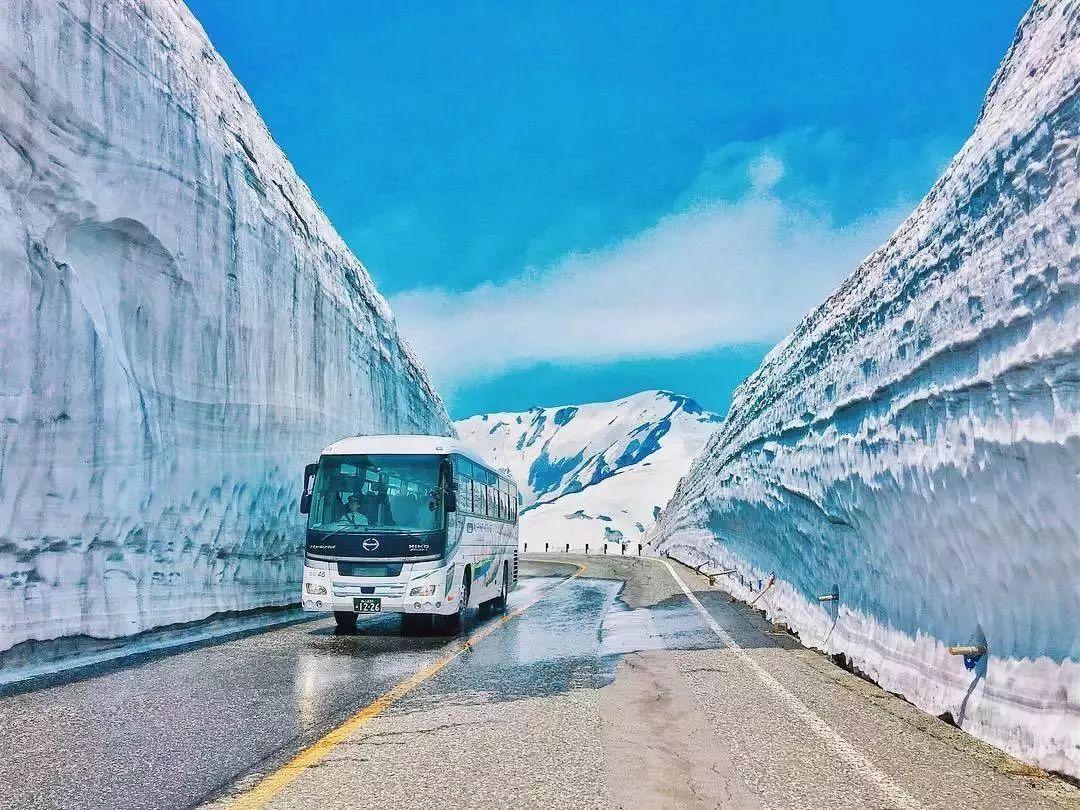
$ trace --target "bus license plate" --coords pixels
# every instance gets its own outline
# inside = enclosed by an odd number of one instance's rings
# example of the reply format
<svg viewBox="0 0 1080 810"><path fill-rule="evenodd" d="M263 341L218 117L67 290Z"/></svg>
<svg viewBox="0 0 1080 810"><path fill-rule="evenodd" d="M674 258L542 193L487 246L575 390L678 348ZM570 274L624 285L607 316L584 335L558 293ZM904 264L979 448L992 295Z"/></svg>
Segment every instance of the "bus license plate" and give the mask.
<svg viewBox="0 0 1080 810"><path fill-rule="evenodd" d="M376 613L381 612L381 598L361 597L354 597L354 611L358 613Z"/></svg>

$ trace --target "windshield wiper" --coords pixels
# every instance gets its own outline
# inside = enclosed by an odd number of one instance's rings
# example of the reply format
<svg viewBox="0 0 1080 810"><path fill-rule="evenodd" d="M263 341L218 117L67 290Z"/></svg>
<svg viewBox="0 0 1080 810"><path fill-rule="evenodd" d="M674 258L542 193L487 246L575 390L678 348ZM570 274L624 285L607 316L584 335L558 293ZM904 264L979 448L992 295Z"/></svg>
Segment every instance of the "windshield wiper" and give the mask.
<svg viewBox="0 0 1080 810"><path fill-rule="evenodd" d="M341 533L355 529L357 534L369 533L390 534L428 534L440 530L436 529L410 528L408 527L359 527L345 526L332 531L320 538L320 541L329 539Z"/></svg>
<svg viewBox="0 0 1080 810"><path fill-rule="evenodd" d="M370 529L370 527L365 527L343 526L323 536L320 540L326 540L348 530L364 528L365 529ZM361 533L359 530L355 533Z"/></svg>

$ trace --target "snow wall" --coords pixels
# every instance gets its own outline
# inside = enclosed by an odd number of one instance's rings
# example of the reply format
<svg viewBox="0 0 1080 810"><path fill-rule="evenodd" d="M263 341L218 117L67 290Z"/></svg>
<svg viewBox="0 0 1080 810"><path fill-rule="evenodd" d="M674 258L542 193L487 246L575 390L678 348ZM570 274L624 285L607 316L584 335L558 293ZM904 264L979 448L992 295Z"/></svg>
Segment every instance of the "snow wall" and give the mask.
<svg viewBox="0 0 1080 810"><path fill-rule="evenodd" d="M0 12L0 651L26 641L72 636L116 637L226 611L297 601L302 559L302 522L296 508L303 465L341 436L369 432L453 432L447 413L415 357L399 338L390 310L274 142L247 95L187 9L175 0L5 0Z"/></svg>
<svg viewBox="0 0 1080 810"><path fill-rule="evenodd" d="M805 318L738 390L728 417L682 481L659 522L657 548L685 561L739 569L726 586L744 599L776 575L776 584L758 604L791 624L808 645L843 654L881 685L934 714L949 714L966 730L1040 766L1080 776L1080 288L1078 149L1080 145L1080 3L1039 3L1027 13L988 93L974 133L909 219L828 300ZM957 644L985 644L989 652L971 671L945 648ZM818 597L836 592L840 600L820 603Z"/></svg>

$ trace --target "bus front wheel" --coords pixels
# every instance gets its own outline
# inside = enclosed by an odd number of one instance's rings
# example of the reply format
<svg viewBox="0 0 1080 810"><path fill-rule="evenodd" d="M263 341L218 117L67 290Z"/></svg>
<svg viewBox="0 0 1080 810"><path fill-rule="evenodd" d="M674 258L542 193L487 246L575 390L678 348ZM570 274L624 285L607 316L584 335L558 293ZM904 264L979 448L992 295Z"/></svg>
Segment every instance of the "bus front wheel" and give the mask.
<svg viewBox="0 0 1080 810"><path fill-rule="evenodd" d="M357 614L347 611L334 611L334 615L336 627L338 633L350 633L355 632L357 624Z"/></svg>
<svg viewBox="0 0 1080 810"><path fill-rule="evenodd" d="M466 617L471 589L471 569L467 568L464 573L457 612L448 617L448 623L450 628L461 631L465 629L466 621Z"/></svg>

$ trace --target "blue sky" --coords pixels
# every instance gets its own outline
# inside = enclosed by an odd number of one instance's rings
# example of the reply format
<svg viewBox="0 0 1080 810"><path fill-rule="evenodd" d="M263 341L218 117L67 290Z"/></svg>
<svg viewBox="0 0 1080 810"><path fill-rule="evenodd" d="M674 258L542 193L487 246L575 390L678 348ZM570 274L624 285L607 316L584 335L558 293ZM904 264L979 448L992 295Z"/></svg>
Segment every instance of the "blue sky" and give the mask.
<svg viewBox="0 0 1080 810"><path fill-rule="evenodd" d="M1027 6L1022 2L885 3L701 2L376 3L353 0L190 0L190 6L253 99L274 135L327 214L391 301L403 331L419 350L456 418L476 412L612 398L653 386L678 390L718 411L726 409L731 391L808 308L819 302L915 205L971 131L986 88Z"/></svg>

